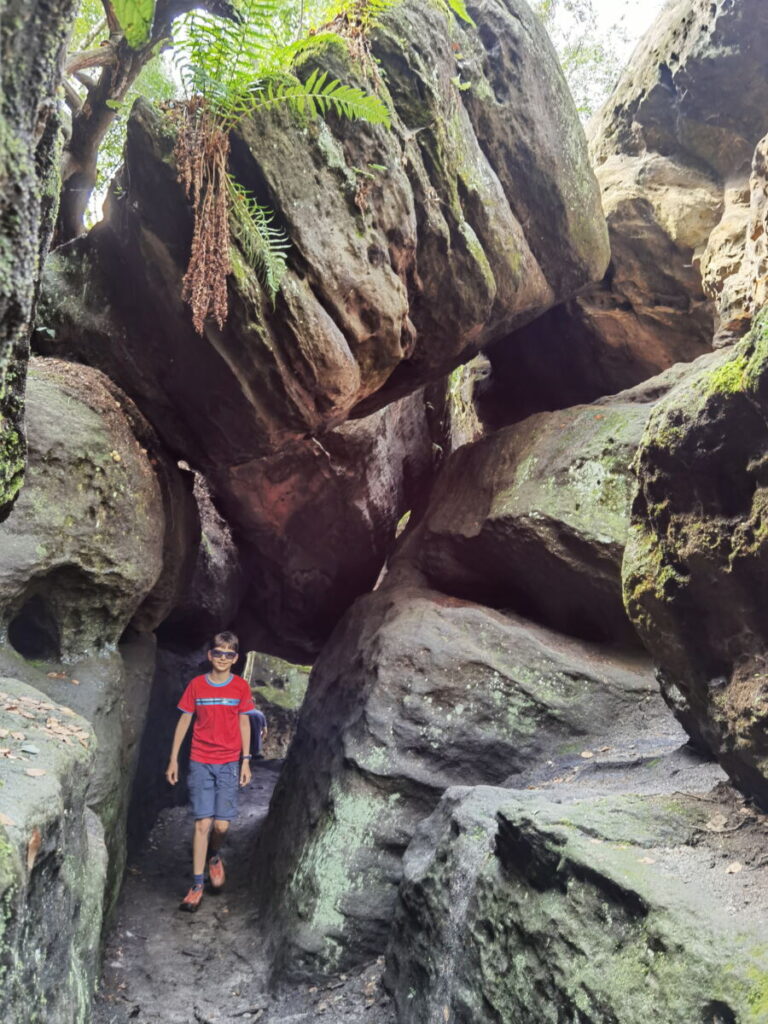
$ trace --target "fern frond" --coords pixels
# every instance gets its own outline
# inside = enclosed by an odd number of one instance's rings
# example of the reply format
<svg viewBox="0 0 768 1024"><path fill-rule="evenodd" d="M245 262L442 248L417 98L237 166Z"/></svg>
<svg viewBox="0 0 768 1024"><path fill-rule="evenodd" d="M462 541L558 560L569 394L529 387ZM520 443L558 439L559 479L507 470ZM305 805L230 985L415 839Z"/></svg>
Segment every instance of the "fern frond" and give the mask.
<svg viewBox="0 0 768 1024"><path fill-rule="evenodd" d="M287 254L290 244L284 231L274 226L274 211L257 203L254 197L228 173L227 178L227 188L230 201L230 222L232 234L238 242L246 259L257 271L273 302L278 291L287 266Z"/></svg>
<svg viewBox="0 0 768 1024"><path fill-rule="evenodd" d="M331 109L341 116L351 119L360 119L389 127L391 122L389 111L380 98L356 87L345 84L336 79L329 80L328 72L314 70L305 83L293 78L279 82L270 81L251 91L240 100L234 114L238 120L259 109L270 110L282 105L288 105L298 113L313 116L324 114Z"/></svg>

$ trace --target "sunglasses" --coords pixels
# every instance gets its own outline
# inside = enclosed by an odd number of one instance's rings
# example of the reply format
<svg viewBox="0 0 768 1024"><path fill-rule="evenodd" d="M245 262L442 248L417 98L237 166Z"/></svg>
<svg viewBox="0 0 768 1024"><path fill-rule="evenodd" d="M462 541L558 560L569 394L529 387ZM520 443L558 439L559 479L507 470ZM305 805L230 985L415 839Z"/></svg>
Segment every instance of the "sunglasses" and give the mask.
<svg viewBox="0 0 768 1024"><path fill-rule="evenodd" d="M209 653L215 658L231 660L235 660L239 657L237 652L214 649Z"/></svg>

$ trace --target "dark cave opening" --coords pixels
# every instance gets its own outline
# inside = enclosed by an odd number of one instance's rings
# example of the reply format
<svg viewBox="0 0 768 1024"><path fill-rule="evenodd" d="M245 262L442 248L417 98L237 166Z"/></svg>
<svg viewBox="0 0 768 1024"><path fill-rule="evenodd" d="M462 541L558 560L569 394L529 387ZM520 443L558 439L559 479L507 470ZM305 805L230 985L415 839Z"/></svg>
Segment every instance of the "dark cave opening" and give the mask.
<svg viewBox="0 0 768 1024"><path fill-rule="evenodd" d="M28 660L58 661L61 656L61 640L59 626L51 607L42 595L34 594L28 598L19 611L10 622L8 628L8 639L13 648L23 657Z"/></svg>

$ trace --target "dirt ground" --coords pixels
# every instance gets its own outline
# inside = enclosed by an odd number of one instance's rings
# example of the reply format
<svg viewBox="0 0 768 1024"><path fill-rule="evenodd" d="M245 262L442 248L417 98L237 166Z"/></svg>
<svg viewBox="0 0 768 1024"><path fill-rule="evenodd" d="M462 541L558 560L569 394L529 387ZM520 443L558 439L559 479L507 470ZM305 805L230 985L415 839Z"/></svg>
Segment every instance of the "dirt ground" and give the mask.
<svg viewBox="0 0 768 1024"><path fill-rule="evenodd" d="M281 762L257 762L251 785L243 792L240 817L233 827L224 852L228 880L220 895L207 894L197 914L180 913L177 905L189 886L192 822L185 808L164 810L141 852L131 861L106 948L103 977L94 1011L93 1024L223 1024L227 1022L270 1024L300 1024L326 1020L332 1024L394 1024L394 1016L380 982L384 962L374 962L359 972L332 979L322 986L296 986L282 992L268 992L263 940L249 891L248 854L254 833L264 819Z"/></svg>

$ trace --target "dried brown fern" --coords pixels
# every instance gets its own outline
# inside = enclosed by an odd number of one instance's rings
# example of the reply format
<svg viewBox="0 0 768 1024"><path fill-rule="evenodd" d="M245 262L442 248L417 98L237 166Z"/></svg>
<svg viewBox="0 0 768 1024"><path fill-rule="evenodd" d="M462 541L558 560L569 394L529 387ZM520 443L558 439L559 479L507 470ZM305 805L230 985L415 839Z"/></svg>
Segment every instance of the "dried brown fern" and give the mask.
<svg viewBox="0 0 768 1024"><path fill-rule="evenodd" d="M226 277L231 271L230 254L229 209L227 189L227 165L229 154L229 136L219 128L201 96L197 96L175 105L174 116L178 130L174 154L179 178L194 209L194 224L190 261L183 281L182 298L191 306L194 328L202 335L206 317L212 316L221 329L228 313Z"/></svg>

